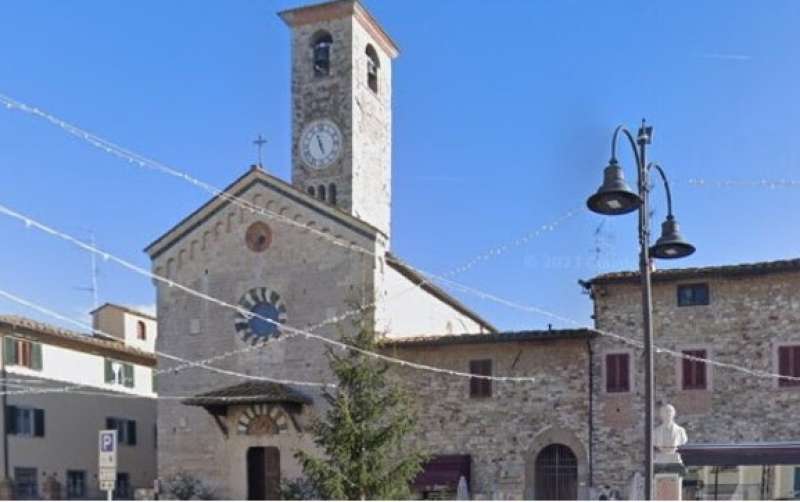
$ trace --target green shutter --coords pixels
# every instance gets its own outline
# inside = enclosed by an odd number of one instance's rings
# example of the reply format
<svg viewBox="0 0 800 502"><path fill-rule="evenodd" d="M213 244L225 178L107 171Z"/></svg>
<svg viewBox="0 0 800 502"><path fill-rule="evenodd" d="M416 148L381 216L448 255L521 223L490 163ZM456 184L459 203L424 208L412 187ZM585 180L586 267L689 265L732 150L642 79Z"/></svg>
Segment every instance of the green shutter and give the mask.
<svg viewBox="0 0 800 502"><path fill-rule="evenodd" d="M42 370L43 365L42 356L42 345L39 343L32 343L31 347L32 355L32 365L31 369L36 370Z"/></svg>
<svg viewBox="0 0 800 502"><path fill-rule="evenodd" d="M16 434L17 416L17 407L8 405L6 408L5 418L6 428L6 433L10 435Z"/></svg>
<svg viewBox="0 0 800 502"><path fill-rule="evenodd" d="M132 365L128 364L123 364L123 371L124 385L130 388L134 387L134 369Z"/></svg>
<svg viewBox="0 0 800 502"><path fill-rule="evenodd" d="M114 374L112 366L112 361L109 359L105 359L104 364L105 362L105 383L113 383L114 381Z"/></svg>
<svg viewBox="0 0 800 502"><path fill-rule="evenodd" d="M17 364L17 345L15 339L8 336L5 336L3 339L4 363L10 365Z"/></svg>
<svg viewBox="0 0 800 502"><path fill-rule="evenodd" d="M136 421L132 420L126 420L126 429L127 427L126 434L127 444L134 446L137 444L137 436Z"/></svg>
<svg viewBox="0 0 800 502"><path fill-rule="evenodd" d="M34 424L34 428L33 432L35 437L45 437L45 414L43 409L34 409L33 412Z"/></svg>

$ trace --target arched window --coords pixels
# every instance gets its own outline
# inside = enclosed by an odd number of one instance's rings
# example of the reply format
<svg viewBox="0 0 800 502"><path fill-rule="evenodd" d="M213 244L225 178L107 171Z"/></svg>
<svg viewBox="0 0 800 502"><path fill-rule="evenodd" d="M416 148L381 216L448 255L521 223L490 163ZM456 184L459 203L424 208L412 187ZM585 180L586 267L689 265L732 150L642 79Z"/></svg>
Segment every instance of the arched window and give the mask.
<svg viewBox="0 0 800 502"><path fill-rule="evenodd" d="M373 92L378 93L378 73L380 65L377 52L372 45L367 45L365 53L367 57L367 80L368 86Z"/></svg>
<svg viewBox="0 0 800 502"><path fill-rule="evenodd" d="M337 191L336 186L334 183L330 183L328 189L328 199L331 204L335 205L337 202Z"/></svg>
<svg viewBox="0 0 800 502"><path fill-rule="evenodd" d="M140 340L146 340L147 336L146 331L146 326L144 322L142 321L137 321L137 338Z"/></svg>
<svg viewBox="0 0 800 502"><path fill-rule="evenodd" d="M321 31L316 33L312 39L313 62L314 76L317 77L327 76L330 72L330 51L333 41L331 35L325 31Z"/></svg>
<svg viewBox="0 0 800 502"><path fill-rule="evenodd" d="M319 185L318 189L317 190L318 194L318 198L323 201L327 200L326 199L326 189L324 185Z"/></svg>
<svg viewBox="0 0 800 502"><path fill-rule="evenodd" d="M312 186L308 186L307 189L308 194L312 196L313 198L315 195L315 188Z"/></svg>

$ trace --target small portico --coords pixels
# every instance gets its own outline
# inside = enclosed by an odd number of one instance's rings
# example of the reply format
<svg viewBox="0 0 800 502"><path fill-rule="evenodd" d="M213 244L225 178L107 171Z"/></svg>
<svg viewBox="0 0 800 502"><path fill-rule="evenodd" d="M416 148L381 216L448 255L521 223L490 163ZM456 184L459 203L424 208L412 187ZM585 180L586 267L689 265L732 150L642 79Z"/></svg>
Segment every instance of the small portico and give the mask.
<svg viewBox="0 0 800 502"><path fill-rule="evenodd" d="M280 499L280 479L294 479L302 474L301 467L294 458L296 450L314 451L314 446L310 436L304 433L310 421L312 398L299 390L287 385L270 382L251 381L202 393L182 401L185 405L202 407L208 412L225 439L225 448L220 458L215 459L224 470L227 466L228 493L230 498L253 500Z"/></svg>

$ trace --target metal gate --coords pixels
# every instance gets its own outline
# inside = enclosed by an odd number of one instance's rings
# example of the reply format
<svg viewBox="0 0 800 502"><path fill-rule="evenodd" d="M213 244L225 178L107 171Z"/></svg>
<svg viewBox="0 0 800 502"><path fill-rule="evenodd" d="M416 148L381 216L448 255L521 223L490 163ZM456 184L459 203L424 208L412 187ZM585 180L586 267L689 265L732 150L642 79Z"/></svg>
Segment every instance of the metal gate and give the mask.
<svg viewBox="0 0 800 502"><path fill-rule="evenodd" d="M551 444L543 449L537 456L535 464L535 499L540 500L577 500L577 460L575 455L569 447L561 444Z"/></svg>

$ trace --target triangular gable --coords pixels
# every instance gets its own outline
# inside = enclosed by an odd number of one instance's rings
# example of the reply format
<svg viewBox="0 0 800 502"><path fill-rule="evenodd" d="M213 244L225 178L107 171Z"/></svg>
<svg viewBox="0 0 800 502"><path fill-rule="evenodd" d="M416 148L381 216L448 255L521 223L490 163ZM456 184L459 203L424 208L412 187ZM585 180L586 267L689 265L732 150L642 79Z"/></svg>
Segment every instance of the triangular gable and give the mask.
<svg viewBox="0 0 800 502"><path fill-rule="evenodd" d="M345 227L359 235L374 241L378 235L384 235L380 230L348 213L312 197L288 183L267 173L255 165L222 191L232 196L239 197L255 186L261 186L286 198L316 213ZM143 250L154 260L198 227L234 202L220 194L215 196L150 244Z"/></svg>

